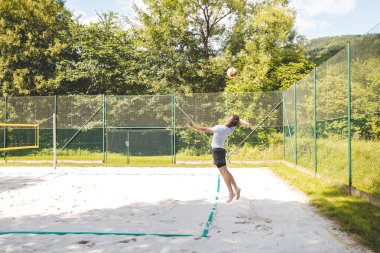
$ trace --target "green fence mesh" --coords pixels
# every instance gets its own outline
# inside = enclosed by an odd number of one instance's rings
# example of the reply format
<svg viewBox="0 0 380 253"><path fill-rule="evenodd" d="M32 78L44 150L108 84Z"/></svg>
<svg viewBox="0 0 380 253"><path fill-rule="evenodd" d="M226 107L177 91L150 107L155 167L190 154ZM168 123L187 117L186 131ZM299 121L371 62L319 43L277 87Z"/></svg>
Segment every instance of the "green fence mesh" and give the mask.
<svg viewBox="0 0 380 253"><path fill-rule="evenodd" d="M4 151L4 159L11 160L21 160L38 159L42 160L46 158L51 160L52 154L52 117L54 110L54 96L39 97L8 97L3 100L3 113L4 123L17 124L39 124L39 143L40 145L38 149L31 149L8 151ZM35 130L32 128L20 128L15 131L11 131L4 127L3 132L3 147L7 147L22 146L27 143L32 144L36 142Z"/></svg>
<svg viewBox="0 0 380 253"><path fill-rule="evenodd" d="M212 135L192 130L186 126L186 121L191 120L198 125L208 127L223 123L227 116L227 98L225 93L215 93L211 94L180 94L176 95L176 112L175 116L176 130L176 147L179 155L186 156L190 156L208 154L210 153L211 139Z"/></svg>
<svg viewBox="0 0 380 253"><path fill-rule="evenodd" d="M347 150L348 150L347 123L347 49L343 49L338 53L320 66L316 68L316 76L317 80L316 85L316 96L317 100L316 104L317 114L317 169L318 173L328 176L340 182L347 182L348 178L348 174L347 170L348 164L348 157Z"/></svg>
<svg viewBox="0 0 380 253"><path fill-rule="evenodd" d="M281 159L282 135L278 132L282 132L282 114L281 112L282 92L235 93L226 93L200 94L176 95L176 146L177 154L190 156L208 154L210 153L211 139L212 135L194 131L185 125L186 120L191 119L197 124L203 126L211 127L218 124L224 124L227 118L235 114L248 121L257 127L253 133L251 129L243 127L236 130L227 140L226 147L230 155L230 160L238 160Z"/></svg>
<svg viewBox="0 0 380 253"><path fill-rule="evenodd" d="M380 172L379 168L380 162L380 117L380 24L365 35L353 42L328 60L283 93L284 100L283 107L284 147L283 155L284 159L298 164L336 181L353 186L363 191L380 197ZM350 129L352 135L347 135ZM352 99L350 104L348 98Z"/></svg>
<svg viewBox="0 0 380 253"><path fill-rule="evenodd" d="M175 133L174 120L174 95L150 95L148 96L107 96L105 104L106 146L107 154L106 159L108 163L123 164L128 164L143 163L148 165L156 160L163 162L174 162L174 157L175 153L174 146L174 137Z"/></svg>
<svg viewBox="0 0 380 253"><path fill-rule="evenodd" d="M230 160L272 160L281 159L282 141L282 92L258 92L254 93L228 93L228 113L231 115L236 114L253 124L254 128L253 132L250 128L243 127L239 129L233 134L229 140L229 145L231 153Z"/></svg>
<svg viewBox="0 0 380 253"><path fill-rule="evenodd" d="M380 114L380 25L378 25L359 40L351 44L351 66L352 122L351 130L352 134L352 185L361 190L370 193L380 196Z"/></svg>
<svg viewBox="0 0 380 253"><path fill-rule="evenodd" d="M295 122L295 90L294 85L284 91L283 96L283 122L284 144L284 159L292 162L296 162L296 136L295 131L296 133Z"/></svg>
<svg viewBox="0 0 380 253"><path fill-rule="evenodd" d="M57 114L57 159L60 160L74 159L79 160L97 160L101 161L103 158L103 96L99 95L97 96L57 96L57 106L56 110Z"/></svg>
<svg viewBox="0 0 380 253"><path fill-rule="evenodd" d="M292 114L296 114L296 122L297 126L296 131L297 135L296 136L297 143L296 147L297 153L297 160L298 164L310 169L314 169L314 83L313 72L307 75L294 86L295 92L295 110Z"/></svg>

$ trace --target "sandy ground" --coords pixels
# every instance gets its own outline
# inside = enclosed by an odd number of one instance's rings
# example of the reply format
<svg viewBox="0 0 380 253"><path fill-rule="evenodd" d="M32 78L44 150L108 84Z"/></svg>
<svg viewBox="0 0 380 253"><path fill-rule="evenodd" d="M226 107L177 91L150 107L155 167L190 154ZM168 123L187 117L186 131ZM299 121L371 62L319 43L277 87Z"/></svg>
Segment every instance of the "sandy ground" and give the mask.
<svg viewBox="0 0 380 253"><path fill-rule="evenodd" d="M24 234L0 234L0 252L196 252L319 252L371 252L354 243L332 223L316 214L308 204L305 196L285 183L266 168L254 169L230 169L242 190L242 198L228 204L224 203L229 193L221 180L219 198L216 202L216 210L206 238L202 237L217 195L218 169L202 168L69 168L54 170L47 168L23 168L1 167L0 172L0 231L7 231L110 232L192 235L187 237L165 237L149 235L142 236L77 234L58 235Z"/></svg>

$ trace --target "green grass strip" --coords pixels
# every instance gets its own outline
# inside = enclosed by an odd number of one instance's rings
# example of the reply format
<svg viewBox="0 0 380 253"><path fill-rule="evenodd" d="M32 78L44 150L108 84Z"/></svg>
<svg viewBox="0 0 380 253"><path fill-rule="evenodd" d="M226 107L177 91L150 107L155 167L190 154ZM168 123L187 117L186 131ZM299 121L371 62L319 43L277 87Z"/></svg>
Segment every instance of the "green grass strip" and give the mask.
<svg viewBox="0 0 380 253"><path fill-rule="evenodd" d="M202 236L203 237L207 237L211 223L213 219L213 217L215 213L217 205L217 202L219 198L220 186L220 175L218 175L217 193L216 197L215 198L215 203L214 203L208 219L205 226Z"/></svg>
<svg viewBox="0 0 380 253"><path fill-rule="evenodd" d="M301 172L293 168L278 164L271 166L271 170L308 195L309 199L309 203L316 207L319 213L333 221L339 225L340 230L348 232L354 240L372 248L375 253L380 253L380 208L369 203L360 197L352 196L346 192L344 186L327 180L317 178Z"/></svg>
<svg viewBox="0 0 380 253"><path fill-rule="evenodd" d="M47 234L66 235L70 234L97 235L109 235L130 236L150 236L171 237L188 237L193 236L195 235L189 234L175 234L155 233L137 233L117 232L96 232L76 231L0 231L0 234Z"/></svg>

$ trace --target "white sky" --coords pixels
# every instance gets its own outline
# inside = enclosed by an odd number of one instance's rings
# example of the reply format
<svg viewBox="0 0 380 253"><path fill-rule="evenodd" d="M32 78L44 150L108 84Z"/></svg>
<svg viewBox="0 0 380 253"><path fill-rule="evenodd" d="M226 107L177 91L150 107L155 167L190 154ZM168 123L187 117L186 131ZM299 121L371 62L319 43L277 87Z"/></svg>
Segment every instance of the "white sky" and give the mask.
<svg viewBox="0 0 380 253"><path fill-rule="evenodd" d="M296 20L296 27L299 33L306 36L307 39L328 36L351 34L363 34L365 33L380 22L380 0L290 0L290 6L295 9L297 13ZM73 11L75 15L82 14L81 22L86 24L97 20L96 11L101 12L114 11L124 16L130 16L135 14L132 8L133 2L140 4L142 0L67 0L66 5L69 9Z"/></svg>

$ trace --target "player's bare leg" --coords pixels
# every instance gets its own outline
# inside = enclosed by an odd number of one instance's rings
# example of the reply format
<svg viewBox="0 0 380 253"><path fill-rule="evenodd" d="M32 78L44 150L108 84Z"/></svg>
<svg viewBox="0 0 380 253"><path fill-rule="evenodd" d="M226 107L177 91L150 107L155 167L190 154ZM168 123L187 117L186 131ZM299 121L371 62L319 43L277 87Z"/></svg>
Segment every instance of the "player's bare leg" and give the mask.
<svg viewBox="0 0 380 253"><path fill-rule="evenodd" d="M236 186L236 183L233 178L231 174L228 171L226 166L222 166L224 167L220 167L219 170L224 180L229 192L229 196L226 202L227 203L231 202L232 200L235 196L236 195L234 191L233 192L232 183L232 179L235 183Z"/></svg>
<svg viewBox="0 0 380 253"><path fill-rule="evenodd" d="M226 169L227 173L228 173L230 178L231 178L231 183L235 191L236 195L236 197L237 201L240 197L241 188L238 187L236 183L232 174Z"/></svg>

